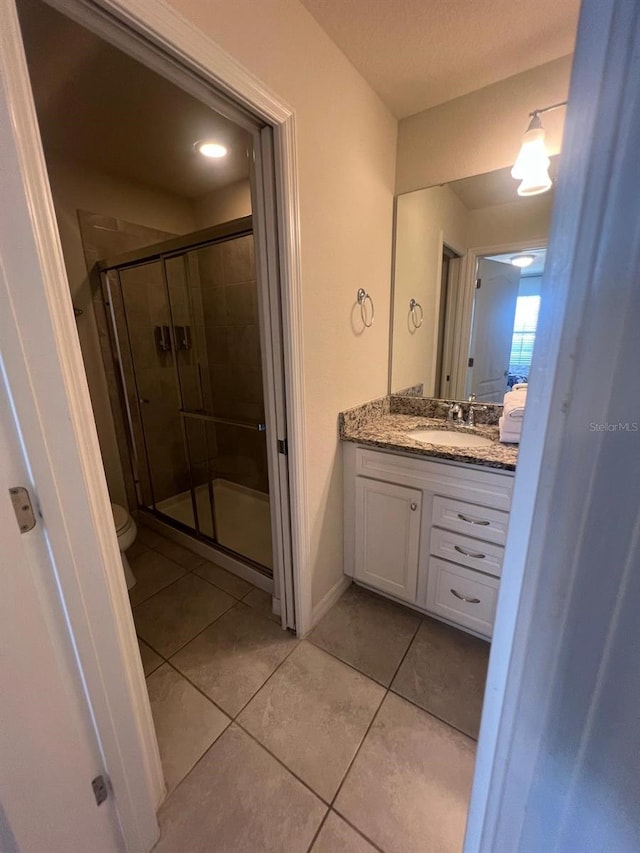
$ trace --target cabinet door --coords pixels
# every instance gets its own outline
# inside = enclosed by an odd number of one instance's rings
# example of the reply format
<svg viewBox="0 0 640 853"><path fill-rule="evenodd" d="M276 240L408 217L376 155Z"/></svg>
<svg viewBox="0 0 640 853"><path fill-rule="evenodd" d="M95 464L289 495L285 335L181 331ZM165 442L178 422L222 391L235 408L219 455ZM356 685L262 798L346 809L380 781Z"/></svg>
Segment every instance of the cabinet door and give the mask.
<svg viewBox="0 0 640 853"><path fill-rule="evenodd" d="M355 577L367 584L409 602L416 601L422 495L421 491L394 484L356 477L356 548Z"/></svg>

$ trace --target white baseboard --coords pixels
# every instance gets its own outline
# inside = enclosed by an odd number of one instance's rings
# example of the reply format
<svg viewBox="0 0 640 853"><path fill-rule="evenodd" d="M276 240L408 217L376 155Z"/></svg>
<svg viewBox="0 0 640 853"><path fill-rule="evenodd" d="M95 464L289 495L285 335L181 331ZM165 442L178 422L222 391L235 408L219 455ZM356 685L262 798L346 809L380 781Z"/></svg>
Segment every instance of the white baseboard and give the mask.
<svg viewBox="0 0 640 853"><path fill-rule="evenodd" d="M344 575L313 608L312 613L312 620L311 629L315 626L339 599L346 590L352 584L352 580L349 576Z"/></svg>

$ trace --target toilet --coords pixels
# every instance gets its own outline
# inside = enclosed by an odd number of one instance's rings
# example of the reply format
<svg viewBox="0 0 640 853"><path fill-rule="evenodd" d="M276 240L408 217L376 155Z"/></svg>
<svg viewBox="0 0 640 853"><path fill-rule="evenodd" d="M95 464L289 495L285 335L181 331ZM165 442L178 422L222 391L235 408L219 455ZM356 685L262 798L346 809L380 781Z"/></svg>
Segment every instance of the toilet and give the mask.
<svg viewBox="0 0 640 853"><path fill-rule="evenodd" d="M112 510L114 521L121 557L123 567L128 590L135 586L136 580L126 556L126 550L132 546L137 536L137 527L134 520L125 508L116 504L112 504Z"/></svg>

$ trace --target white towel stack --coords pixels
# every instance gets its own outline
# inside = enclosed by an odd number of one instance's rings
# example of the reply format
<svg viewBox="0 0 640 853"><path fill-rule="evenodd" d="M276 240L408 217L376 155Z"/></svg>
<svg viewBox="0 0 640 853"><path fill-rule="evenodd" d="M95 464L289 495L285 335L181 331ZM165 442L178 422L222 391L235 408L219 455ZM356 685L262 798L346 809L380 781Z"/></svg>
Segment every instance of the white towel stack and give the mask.
<svg viewBox="0 0 640 853"><path fill-rule="evenodd" d="M503 406L503 414L499 421L500 437L500 441L504 443L519 443L526 402L527 388L527 383L521 383L513 386L512 390L508 392L504 395Z"/></svg>

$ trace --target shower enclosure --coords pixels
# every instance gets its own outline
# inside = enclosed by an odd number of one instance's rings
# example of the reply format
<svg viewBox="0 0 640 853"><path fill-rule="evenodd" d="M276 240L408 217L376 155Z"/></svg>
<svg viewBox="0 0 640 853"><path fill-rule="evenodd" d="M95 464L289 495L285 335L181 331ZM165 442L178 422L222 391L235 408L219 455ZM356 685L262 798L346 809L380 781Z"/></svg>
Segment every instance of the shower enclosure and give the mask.
<svg viewBox="0 0 640 853"><path fill-rule="evenodd" d="M130 454L139 507L187 533L204 540L272 575L272 552L263 378L252 220L247 217L99 263L103 292L112 324L114 353L122 381L123 404L130 432Z"/></svg>

